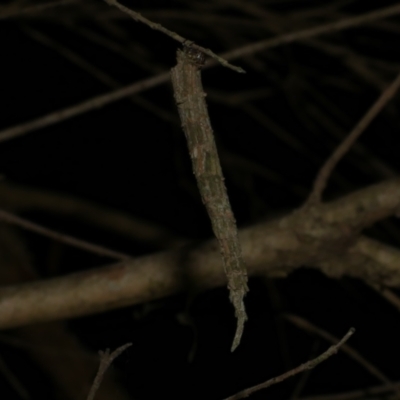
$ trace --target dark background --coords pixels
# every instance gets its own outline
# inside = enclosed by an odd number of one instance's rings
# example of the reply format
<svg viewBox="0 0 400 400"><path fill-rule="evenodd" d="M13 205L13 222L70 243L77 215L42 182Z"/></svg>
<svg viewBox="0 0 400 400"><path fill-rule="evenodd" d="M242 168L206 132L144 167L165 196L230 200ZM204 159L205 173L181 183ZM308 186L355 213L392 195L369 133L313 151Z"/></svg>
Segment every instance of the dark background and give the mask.
<svg viewBox="0 0 400 400"><path fill-rule="evenodd" d="M303 330L284 319L285 314L296 314L339 338L353 325L358 330L348 343L393 381L400 379L398 363L400 356L400 318L397 310L362 282L346 278L336 282L305 266L283 280L252 278L246 302L249 318L240 347L232 355L229 351L236 323L225 287L198 294L185 293L155 302L68 321L68 328L91 351L134 343L113 365L120 381L134 399L220 399L283 372L323 352L330 344L317 335ZM400 62L398 16L316 37L320 47L303 41L275 47L232 62L248 71L244 76L219 66L203 71L203 82L229 195L239 228L280 215L303 204L319 167L398 73ZM172 93L170 82L139 93L133 101L125 99L0 144L1 185L13 184L91 201L129 214L133 218L163 229L169 239L201 240L212 237L210 223L198 193ZM136 22L101 1L83 0L41 11L30 10L32 1L2 3L0 26L0 129L7 128L113 90L104 75L122 86L148 78L174 67L177 42ZM235 2L215 1L149 1L125 2L145 16L214 51L222 52L279 34L270 27L276 24L282 33L308 28L395 4L390 1L378 1L372 6L363 1L292 1L244 0ZM338 165L325 193L326 201L396 175L400 167L399 101L396 97L366 130L356 146ZM292 398L349 391L382 384L362 366L341 352L316 369L252 396L256 398ZM130 238L53 211L39 208L19 211L21 215L43 225L136 256L168 248L170 244ZM60 244L31 232L18 231L30 254L33 266L43 278L101 266L112 261ZM0 336L0 357L33 399L60 398L59 389L28 353L29 341L12 345L6 339L15 335L9 330ZM399 246L399 222L391 219L368 230L369 235L392 245ZM20 399L6 375L0 373L1 399ZM19 7L29 9L20 14Z"/></svg>

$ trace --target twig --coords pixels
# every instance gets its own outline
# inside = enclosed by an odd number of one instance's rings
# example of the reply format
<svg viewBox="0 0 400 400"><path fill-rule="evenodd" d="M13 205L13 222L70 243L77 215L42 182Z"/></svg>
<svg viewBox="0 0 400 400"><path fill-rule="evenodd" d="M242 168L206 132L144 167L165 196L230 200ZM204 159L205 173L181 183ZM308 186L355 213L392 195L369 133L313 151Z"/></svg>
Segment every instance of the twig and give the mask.
<svg viewBox="0 0 400 400"><path fill-rule="evenodd" d="M49 2L28 7L24 8L11 10L0 13L0 20L1 20L22 15L34 13L43 11L60 6L67 5L79 1L77 0L60 0L58 1Z"/></svg>
<svg viewBox="0 0 400 400"><path fill-rule="evenodd" d="M346 344L342 346L342 351L355 361L365 369L373 376L383 383L389 385L393 385L393 384L388 377L364 357L357 351L350 346ZM331 343L335 343L338 339L334 336L322 329L314 325L310 322L296 315L287 314L283 317L291 323L301 329L305 331L310 332L317 335L322 338ZM398 389L394 389L400 393Z"/></svg>
<svg viewBox="0 0 400 400"><path fill-rule="evenodd" d="M164 228L136 218L127 213L107 208L90 201L64 194L55 193L31 187L21 186L9 183L0 184L0 203L2 207L12 212L17 213L29 211L40 211L52 215L60 215L67 218L77 219L97 228L115 233L115 234L124 236L132 240L150 244L157 247L170 247L179 246L184 243L184 239L178 236Z"/></svg>
<svg viewBox="0 0 400 400"><path fill-rule="evenodd" d="M56 320L81 316L141 303L171 295L187 289L189 284L201 290L224 285L226 280L216 242L212 240L196 246L172 250L140 257L117 264L60 277L0 288L0 329L11 328L43 321ZM298 215L290 215L276 221L258 224L240 231L239 235L249 275L255 275L273 278L286 276L297 268L306 265L322 271L328 276L336 279L346 275L395 287L400 287L400 250L360 236L350 251L339 251L343 246L343 237L335 229L330 236L325 234L322 242L317 236L313 224L303 223L300 231ZM324 226L338 226L341 232L353 229L359 236L359 230L395 213L400 205L400 178L368 187L324 205L316 210L316 218L324 222ZM308 241L299 241L299 235L314 238ZM322 259L336 261L325 266ZM322 261L315 265L315 257ZM316 228L320 233L319 224Z"/></svg>
<svg viewBox="0 0 400 400"><path fill-rule="evenodd" d="M312 396L301 397L299 400L345 400L364 399L369 398L367 399L372 400L371 396L378 395L376 398L381 400L384 399L389 399L388 395L390 391L396 390L400 390L400 382L396 382L392 384L386 384L378 386L375 386L357 390L333 394L312 395Z"/></svg>
<svg viewBox="0 0 400 400"><path fill-rule="evenodd" d="M310 28L286 34L273 38L264 40L248 45L243 46L234 50L226 52L221 55L224 59L231 60L246 56L271 48L276 47L280 45L294 42L324 34L339 31L377 20L393 16L400 13L400 4L389 7L380 9L357 16Z"/></svg>
<svg viewBox="0 0 400 400"><path fill-rule="evenodd" d="M336 149L324 164L320 170L314 182L313 189L305 205L308 206L320 203L323 191L327 184L328 179L336 165L340 160L350 149L353 144L365 130L373 120L392 98L396 93L400 86L400 72L394 81L385 89L381 95L349 134Z"/></svg>
<svg viewBox="0 0 400 400"><path fill-rule="evenodd" d="M0 374L2 374L7 382L10 384L21 399L26 400L30 400L31 398L28 391L26 389L15 374L9 369L6 363L0 355Z"/></svg>
<svg viewBox="0 0 400 400"><path fill-rule="evenodd" d="M163 33L184 45L190 45L190 47L210 56L216 60L222 65L235 71L241 73L245 73L245 71L240 67L235 66L226 61L225 59L219 56L210 50L196 44L176 33L162 26L161 24L155 23L142 16L141 14L133 10L126 7L115 0L105 0L105 2L112 6L116 7L134 19L135 21L140 22L148 26L152 29L159 31Z"/></svg>
<svg viewBox="0 0 400 400"><path fill-rule="evenodd" d="M243 259L234 216L229 201L220 164L216 146L205 100L205 94L202 86L200 69L201 53L189 48L183 52L179 50L177 55L178 65L172 69L171 74L175 97L192 161L192 165L202 199L211 220L213 231L218 240L228 281L228 286L230 293L230 299L234 306L237 320L237 328L231 350L233 351L239 344L247 317L245 310L243 299L248 290L247 283L247 274Z"/></svg>
<svg viewBox="0 0 400 400"><path fill-rule="evenodd" d="M104 106L129 96L154 87L162 83L168 82L170 78L169 71L125 87L90 99L70 107L55 111L31 121L14 126L0 131L0 143L7 140L12 139L30 132L39 129L61 122L67 119ZM364 23L391 16L400 13L400 5L396 5L352 18L341 20L337 22L287 34L236 49L223 54L224 59L230 60L289 43L331 32L346 29ZM206 63L205 68L212 67L213 63Z"/></svg>
<svg viewBox="0 0 400 400"><path fill-rule="evenodd" d="M104 352L100 351L99 353L101 358L99 368L90 390L86 400L93 400L96 393L100 385L104 375L106 371L114 360L118 356L129 347L133 344L132 343L128 343L118 348L111 353L109 349Z"/></svg>
<svg viewBox="0 0 400 400"><path fill-rule="evenodd" d="M98 96L77 104L51 113L39 118L4 130L0 132L0 143L7 140L23 135L29 132L55 124L94 109L99 108L111 103L145 90L149 89L167 81L170 77L169 71L155 76L132 84L105 94Z"/></svg>
<svg viewBox="0 0 400 400"><path fill-rule="evenodd" d="M270 379L265 382L246 389L231 396L224 400L238 400L247 397L253 393L258 391L269 387L273 385L281 382L297 374L306 370L312 369L322 362L326 360L333 355L337 353L340 347L354 334L355 330L354 328L350 328L350 329L342 339L336 344L332 346L327 350L319 356L314 359L302 364L295 368L283 374L276 377Z"/></svg>
<svg viewBox="0 0 400 400"><path fill-rule="evenodd" d="M32 231L55 240L98 255L112 258L118 260L127 260L131 258L129 255L87 242L65 234L60 233L32 222L0 209L0 220L20 227L27 230Z"/></svg>
<svg viewBox="0 0 400 400"><path fill-rule="evenodd" d="M112 89L117 89L123 86L123 85L94 64L92 64L75 52L42 33L30 27L24 26L20 28L28 35L41 44L50 48L80 68L88 73L96 79ZM147 100L137 95L128 98L133 104L138 105L155 114L161 118L166 119L168 118L167 113L162 109L156 106ZM170 119L168 119L169 123Z"/></svg>
<svg viewBox="0 0 400 400"><path fill-rule="evenodd" d="M388 301L393 306L399 311L400 311L400 299L393 291L386 287L382 287L382 286L373 282L368 282L368 285Z"/></svg>

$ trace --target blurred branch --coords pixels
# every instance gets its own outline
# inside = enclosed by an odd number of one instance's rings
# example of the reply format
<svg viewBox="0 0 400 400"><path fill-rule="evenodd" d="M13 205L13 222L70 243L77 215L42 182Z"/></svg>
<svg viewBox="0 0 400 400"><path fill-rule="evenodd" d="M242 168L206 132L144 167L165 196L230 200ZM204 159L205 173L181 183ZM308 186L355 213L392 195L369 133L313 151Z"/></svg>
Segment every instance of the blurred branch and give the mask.
<svg viewBox="0 0 400 400"><path fill-rule="evenodd" d="M26 212L37 211L53 214L70 218L75 218L80 221L105 230L131 239L138 242L145 243L162 248L181 245L184 240L166 229L151 223L146 222L126 213L105 207L89 201L78 198L65 194L60 194L4 182L0 184L0 200L1 208L20 213Z"/></svg>
<svg viewBox="0 0 400 400"><path fill-rule="evenodd" d="M0 220L20 227L27 230L32 231L41 235L46 236L52 239L95 254L102 256L113 258L117 260L125 260L131 258L129 255L109 249L103 246L96 245L80 239L55 231L32 222L0 209Z"/></svg>
<svg viewBox="0 0 400 400"><path fill-rule="evenodd" d="M82 398L82 389L90 387L97 365L97 359L93 353L82 345L72 332L61 322L46 323L20 327L8 332L8 337L4 335L0 341L23 349L35 363L39 367L43 370L59 393L64 400L77 400ZM7 226L0 226L0 282L1 286L21 284L40 278L30 262L30 255L26 248L22 239L14 229ZM98 400L127 400L128 396L116 380L115 374L109 373L103 383L102 389L98 396ZM23 388L16 383L15 389L24 399ZM13 385L13 378L8 375L9 382ZM16 379L22 371L16 370ZM8 376L7 371L2 370Z"/></svg>
<svg viewBox="0 0 400 400"><path fill-rule="evenodd" d="M397 394L391 395L394 390L400 390L400 381L392 384L387 384L351 391L333 394L327 394L301 397L299 400L353 400L357 399L380 400L394 400L398 399ZM376 397L371 397L375 395Z"/></svg>
<svg viewBox="0 0 400 400"><path fill-rule="evenodd" d="M332 154L326 161L318 173L314 183L312 192L306 202L306 206L310 206L321 202L322 193L333 170L337 164L350 149L353 144L365 130L396 93L400 86L400 74L398 74L394 81L386 88L372 106L349 134L335 150Z"/></svg>
<svg viewBox="0 0 400 400"><path fill-rule="evenodd" d="M49 9L57 7L71 4L76 2L79 0L57 0L59 1L54 1L21 8L13 4L2 9L0 9L0 20L16 17L23 15L41 12Z"/></svg>
<svg viewBox="0 0 400 400"><path fill-rule="evenodd" d="M286 34L273 38L264 40L248 45L243 46L235 50L229 51L222 54L223 57L229 60L233 60L245 56L284 44L290 43L329 33L351 28L363 24L380 19L391 17L400 13L400 3L393 6L379 9L375 11L357 16L339 20L334 22L307 29L302 30Z"/></svg>
<svg viewBox="0 0 400 400"><path fill-rule="evenodd" d="M283 277L295 269L305 265L321 270L328 276L336 278L347 275L393 287L400 287L400 251L371 239L359 236L362 229L397 212L400 206L400 179L395 179L360 190L335 201L313 208L311 212L298 211L279 219L247 228L238 232L249 275L261 275L271 277ZM118 264L57 278L16 286L0 288L0 328L6 328L42 321L74 317L140 303L170 295L191 287L203 289L227 284L216 242L212 240L202 244L137 258Z"/></svg>
<svg viewBox="0 0 400 400"><path fill-rule="evenodd" d="M102 95L93 98L77 104L51 113L33 120L0 131L0 143L4 141L24 135L32 131L47 127L73 117L114 102L169 81L170 77L169 71ZM358 16L341 20L331 23L283 35L241 47L235 50L229 51L221 56L229 61L235 59L282 45L328 33L342 30L357 26L361 24L380 19L389 17L400 13L400 5L396 5L391 7L380 9L376 11ZM211 62L206 64L205 68L215 66L215 63Z"/></svg>

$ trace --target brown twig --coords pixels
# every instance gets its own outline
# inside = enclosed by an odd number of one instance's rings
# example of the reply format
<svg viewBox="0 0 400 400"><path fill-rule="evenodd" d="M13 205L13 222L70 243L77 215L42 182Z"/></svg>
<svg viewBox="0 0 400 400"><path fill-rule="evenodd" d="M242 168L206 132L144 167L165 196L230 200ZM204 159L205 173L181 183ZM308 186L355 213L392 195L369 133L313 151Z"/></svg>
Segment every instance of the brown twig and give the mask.
<svg viewBox="0 0 400 400"><path fill-rule="evenodd" d="M176 33L162 26L161 24L155 23L142 16L141 14L131 9L126 7L115 0L105 0L105 2L112 6L116 7L133 18L135 21L140 22L148 26L152 29L159 31L163 33L184 45L189 45L193 48L211 57L216 60L222 65L235 71L241 73L245 73L245 71L240 67L235 66L226 61L225 59L219 56L210 50L196 44Z"/></svg>
<svg viewBox="0 0 400 400"><path fill-rule="evenodd" d="M400 178L371 186L335 201L323 205L316 210L316 219L322 221L323 227L321 239L321 225L310 225L307 217L291 214L277 220L255 225L238 232L249 276L284 277L297 268L307 265L321 271L331 278L350 276L394 287L400 287L400 250L360 236L349 250L343 249L343 232L359 235L359 230L395 213L400 205ZM203 289L225 285L226 281L217 244L213 239L198 246L173 250L136 258L110 266L31 283L0 288L0 328L5 329L38 322L76 317L146 302L187 290L188 285ZM298 239L304 236L314 239L303 241Z"/></svg>
<svg viewBox="0 0 400 400"><path fill-rule="evenodd" d="M117 89L123 86L122 84L98 67L94 64L92 64L75 52L59 43L46 35L30 27L24 26L20 28L28 35L40 43L50 48L58 53L69 61L88 73L93 77L107 86L113 89ZM133 104L138 105L155 114L159 117L170 122L168 115L162 108L155 105L142 97L136 95L128 98Z"/></svg>
<svg viewBox="0 0 400 400"><path fill-rule="evenodd" d="M273 385L281 382L297 374L307 370L315 368L319 364L338 352L339 348L354 334L355 330L354 328L350 328L350 329L346 334L337 344L333 345L327 350L319 356L314 359L302 364L295 368L283 374L276 377L270 379L262 383L246 389L237 393L236 394L225 399L226 400L238 400L250 396L251 394L263 389L267 388Z"/></svg>
<svg viewBox="0 0 400 400"><path fill-rule="evenodd" d="M284 44L290 43L324 34L335 32L350 28L373 21L393 16L400 13L400 4L389 7L380 9L357 16L310 28L286 34L273 38L264 40L248 45L243 46L234 50L224 53L220 56L228 60L232 60L255 53Z"/></svg>
<svg viewBox="0 0 400 400"><path fill-rule="evenodd" d="M26 400L30 400L31 398L30 394L18 378L8 367L6 363L0 355L0 374L4 376L5 379L8 383L15 391L21 399Z"/></svg>
<svg viewBox="0 0 400 400"><path fill-rule="evenodd" d="M108 248L90 243L65 234L60 233L32 222L0 209L0 220L20 227L27 230L32 231L55 240L98 255L112 258L118 260L127 260L131 258L129 255L109 249Z"/></svg>
<svg viewBox="0 0 400 400"><path fill-rule="evenodd" d="M398 399L398 395L394 395L394 397L389 397L389 393L395 390L400 390L400 382L396 382L392 384L386 384L378 386L370 387L363 389L356 390L333 394L327 394L315 395L302 397L298 400L348 400L363 399L374 400L372 399L381 400L394 400ZM370 397L375 395L378 397Z"/></svg>
<svg viewBox="0 0 400 400"><path fill-rule="evenodd" d="M32 131L46 127L63 121L67 119L104 106L129 96L154 87L160 84L168 82L170 77L169 71L132 84L120 89L89 99L85 101L63 109L55 111L31 121L14 126L0 131L0 143L4 141L24 135ZM331 24L321 25L316 27L287 34L253 44L241 47L237 49L223 54L223 58L230 60L289 43L331 32L350 28L368 22L395 15L400 13L400 4L373 12L335 22ZM213 66L213 63L208 63L205 68Z"/></svg>
<svg viewBox="0 0 400 400"><path fill-rule="evenodd" d="M94 109L102 107L107 104L117 101L147 89L154 87L161 83L165 83L170 77L169 71L135 83L133 84L93 98L77 104L73 106L65 108L36 119L4 130L0 132L0 142L21 136L29 132L55 124Z"/></svg>
<svg viewBox="0 0 400 400"><path fill-rule="evenodd" d="M220 164L217 150L205 100L205 94L202 86L199 59L202 54L191 48L183 52L179 50L177 55L178 65L172 69L171 74L175 98L192 161L192 165L202 199L211 220L213 231L218 240L228 281L228 286L230 293L230 299L234 306L237 320L237 328L232 346L232 351L239 345L244 328L244 324L247 319L243 299L248 290L247 283L247 274L243 259L234 216L229 201Z"/></svg>
<svg viewBox="0 0 400 400"><path fill-rule="evenodd" d="M392 98L396 93L400 86L400 72L393 82L385 89L381 95L349 134L326 161L320 170L314 182L313 189L305 205L306 206L314 205L320 203L323 191L327 184L328 179L337 164L350 149L353 144L365 130L373 120Z"/></svg>
<svg viewBox="0 0 400 400"><path fill-rule="evenodd" d="M104 375L107 370L116 357L117 357L125 350L132 345L132 343L128 343L118 348L111 353L109 349L103 352L101 350L99 353L101 358L99 368L90 390L86 400L93 400L96 393L100 385Z"/></svg>
<svg viewBox="0 0 400 400"><path fill-rule="evenodd" d="M17 214L29 211L39 211L51 215L56 215L70 218L77 219L97 228L127 237L131 240L149 244L159 248L172 247L181 246L184 242L184 238L178 236L164 228L134 217L128 213L108 208L89 201L66 194L56 193L40 189L13 184L9 182L0 185L0 202L1 208L6 209Z"/></svg>
<svg viewBox="0 0 400 400"><path fill-rule="evenodd" d="M67 5L77 2L79 0L59 0L57 1L49 2L28 7L18 9L13 9L0 13L0 20L2 20L27 14L35 13L43 11L60 6Z"/></svg>

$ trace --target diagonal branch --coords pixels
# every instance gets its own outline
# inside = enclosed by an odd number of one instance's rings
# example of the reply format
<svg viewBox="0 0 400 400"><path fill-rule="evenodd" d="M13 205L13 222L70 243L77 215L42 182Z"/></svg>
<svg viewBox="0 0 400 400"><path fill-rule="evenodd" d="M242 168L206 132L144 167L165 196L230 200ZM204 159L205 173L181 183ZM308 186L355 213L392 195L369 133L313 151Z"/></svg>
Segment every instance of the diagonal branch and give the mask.
<svg viewBox="0 0 400 400"><path fill-rule="evenodd" d="M252 44L246 45L234 50L223 53L221 56L229 61L263 51L267 49L294 42L318 36L324 34L335 32L355 27L362 24L377 20L394 16L400 13L400 4L398 4L386 8L382 8L371 12L348 18L306 29L286 34L273 38L260 41Z"/></svg>
<svg viewBox="0 0 400 400"><path fill-rule="evenodd" d="M383 92L372 106L349 134L335 150L332 155L328 158L319 172L315 180L312 192L306 202L306 206L313 205L320 203L323 191L327 184L329 177L337 164L350 149L355 142L379 113L393 97L400 87L400 72L395 79Z"/></svg>
<svg viewBox="0 0 400 400"><path fill-rule="evenodd" d="M0 131L0 143L26 134L33 131L44 128L114 102L169 81L170 77L169 71L141 81L137 82L120 89L89 99L85 101L48 114L33 120ZM389 17L400 13L400 5L396 5L391 7L381 9L373 12L327 24L283 35L241 47L235 50L224 53L222 57L228 60L239 58L248 55L286 44L317 36L323 34L346 29L376 20ZM204 68L215 66L217 64L209 61Z"/></svg>
<svg viewBox="0 0 400 400"><path fill-rule="evenodd" d="M190 47L196 50L208 55L217 61L222 65L235 71L241 73L245 72L242 68L231 65L230 63L210 50L196 44L176 33L164 27L160 23L155 23L144 17L139 13L133 10L126 7L115 0L105 0L108 4L116 7L133 18L136 21L141 22L146 25L153 29L161 32L165 34L183 45L190 45Z"/></svg>
<svg viewBox="0 0 400 400"><path fill-rule="evenodd" d="M225 399L226 400L239 400L247 397L256 392L260 390L265 389L273 385L284 381L289 378L302 372L308 370L315 368L317 365L326 360L338 352L339 348L354 334L355 330L354 328L350 328L350 330L346 334L337 344L333 345L327 350L323 353L314 359L302 364L295 368L283 374L276 377L270 379L262 383L246 389L236 394Z"/></svg>
<svg viewBox="0 0 400 400"><path fill-rule="evenodd" d="M98 245L64 234L42 226L20 217L4 210L0 209L0 220L20 227L27 230L46 236L52 239L101 256L109 257L118 260L126 260L132 258L129 255L109 249L103 246Z"/></svg>

